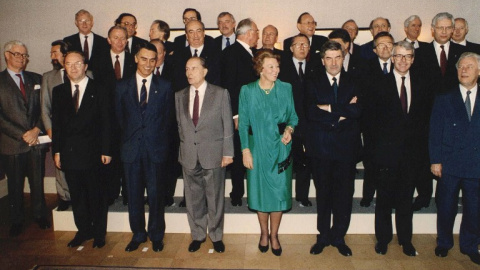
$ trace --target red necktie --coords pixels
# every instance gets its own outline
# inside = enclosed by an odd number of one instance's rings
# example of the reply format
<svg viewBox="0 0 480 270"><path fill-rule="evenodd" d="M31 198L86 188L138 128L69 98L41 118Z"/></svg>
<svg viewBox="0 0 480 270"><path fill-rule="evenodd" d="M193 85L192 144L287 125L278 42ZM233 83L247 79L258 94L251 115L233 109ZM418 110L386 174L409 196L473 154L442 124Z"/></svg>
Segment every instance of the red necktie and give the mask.
<svg viewBox="0 0 480 270"><path fill-rule="evenodd" d="M88 36L85 36L84 47L84 55L87 62L89 59L89 49L88 40Z"/></svg>
<svg viewBox="0 0 480 270"><path fill-rule="evenodd" d="M440 61L440 65L442 76L445 76L446 71L447 67L447 61L446 54L444 49L444 45L439 46L441 47Z"/></svg>
<svg viewBox="0 0 480 270"><path fill-rule="evenodd" d="M159 68L161 67L156 67L156 71L155 75L158 76L160 76L161 75L159 71Z"/></svg>
<svg viewBox="0 0 480 270"><path fill-rule="evenodd" d="M121 69L120 64L118 58L119 60L119 55L116 55L115 68L114 66L115 76L117 80L120 80L122 78L121 71Z"/></svg>
<svg viewBox="0 0 480 270"><path fill-rule="evenodd" d="M20 89L24 102L27 103L26 94L25 88L22 78L21 74L16 74L17 78L18 76L20 80Z"/></svg>
<svg viewBox="0 0 480 270"><path fill-rule="evenodd" d="M196 127L198 122L199 116L199 101L198 90L195 90L195 94L193 110L193 115L192 117L193 123Z"/></svg>
<svg viewBox="0 0 480 270"><path fill-rule="evenodd" d="M73 94L72 99L75 109L76 112L78 112L79 104L79 85L77 84L75 84L75 88L76 88Z"/></svg>
<svg viewBox="0 0 480 270"><path fill-rule="evenodd" d="M405 77L403 76L401 77L402 81L400 95L400 99L403 112L406 114L408 113L407 110L407 96L405 82Z"/></svg>

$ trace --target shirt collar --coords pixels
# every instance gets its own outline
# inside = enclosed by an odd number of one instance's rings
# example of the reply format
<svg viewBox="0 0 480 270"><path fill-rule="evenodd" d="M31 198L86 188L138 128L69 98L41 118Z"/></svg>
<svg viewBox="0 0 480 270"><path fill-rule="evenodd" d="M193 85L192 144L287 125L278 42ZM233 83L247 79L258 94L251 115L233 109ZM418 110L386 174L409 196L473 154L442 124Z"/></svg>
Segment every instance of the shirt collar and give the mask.
<svg viewBox="0 0 480 270"><path fill-rule="evenodd" d="M236 41L240 44L253 56L253 53L249 45L243 41L242 40L238 40Z"/></svg>

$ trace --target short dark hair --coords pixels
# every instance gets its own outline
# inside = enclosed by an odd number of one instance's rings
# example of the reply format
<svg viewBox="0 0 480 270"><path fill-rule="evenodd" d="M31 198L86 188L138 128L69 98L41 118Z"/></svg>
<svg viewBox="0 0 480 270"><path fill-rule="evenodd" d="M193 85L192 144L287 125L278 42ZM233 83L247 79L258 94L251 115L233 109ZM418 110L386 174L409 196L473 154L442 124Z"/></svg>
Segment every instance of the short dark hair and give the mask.
<svg viewBox="0 0 480 270"><path fill-rule="evenodd" d="M328 36L329 39L337 38L341 39L344 43L351 43L351 39L349 33L344 29L336 29L332 31Z"/></svg>
<svg viewBox="0 0 480 270"><path fill-rule="evenodd" d="M255 54L254 59L253 57L254 67L255 71L257 75L261 75L260 74L263 68L263 65L265 58L273 58L277 60L279 65L280 63L280 55L276 54L274 54L272 50L268 49L259 49Z"/></svg>
<svg viewBox="0 0 480 270"><path fill-rule="evenodd" d="M308 40L310 39L305 35L300 33L292 37L290 44L290 48L294 43L295 39L299 37L303 37L307 39Z"/></svg>
<svg viewBox="0 0 480 270"><path fill-rule="evenodd" d="M335 41L329 40L323 44L321 48L320 53L321 58L324 58L326 51L330 50L337 51L341 51L342 55L343 55L344 52L342 48L341 44Z"/></svg>
<svg viewBox="0 0 480 270"><path fill-rule="evenodd" d="M383 32L379 32L374 38L374 46L375 48L377 44L376 43L377 39L381 37L390 37L392 39L392 43L394 43L394 39L392 35L388 32L384 31Z"/></svg>
<svg viewBox="0 0 480 270"><path fill-rule="evenodd" d="M52 48L54 46L60 46L60 51L63 55L67 55L65 54L67 53L69 48L69 44L65 42L62 40L56 40L51 43Z"/></svg>
<svg viewBox="0 0 480 270"><path fill-rule="evenodd" d="M118 18L114 21L114 24L117 25L121 24L122 19L125 17L129 16L134 18L136 23L137 21L137 20L135 16L133 14L129 13L121 13Z"/></svg>
<svg viewBox="0 0 480 270"><path fill-rule="evenodd" d="M142 48L143 49L144 49L155 52L156 56L158 53L156 47L152 44L148 42L144 43L139 43L136 47L138 50L136 54L137 56L138 54Z"/></svg>
<svg viewBox="0 0 480 270"><path fill-rule="evenodd" d="M192 11L196 13L197 20L201 21L201 16L200 12L193 8L186 8L183 13L182 16L182 20L183 18L183 17L187 12Z"/></svg>
<svg viewBox="0 0 480 270"><path fill-rule="evenodd" d="M164 38L165 36L165 40L168 40L170 36L170 29L169 24L162 20L156 20L152 23L154 24L158 24L158 29L159 31L163 31L165 33Z"/></svg>

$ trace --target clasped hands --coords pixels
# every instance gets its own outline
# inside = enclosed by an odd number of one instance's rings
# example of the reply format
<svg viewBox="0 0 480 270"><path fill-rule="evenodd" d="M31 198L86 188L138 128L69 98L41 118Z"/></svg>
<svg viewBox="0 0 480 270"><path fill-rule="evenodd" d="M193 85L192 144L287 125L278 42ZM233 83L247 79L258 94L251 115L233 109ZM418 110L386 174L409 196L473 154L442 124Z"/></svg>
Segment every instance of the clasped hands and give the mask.
<svg viewBox="0 0 480 270"><path fill-rule="evenodd" d="M323 105L318 104L317 107L322 110L329 112L331 112L331 104L321 104ZM349 103L349 104L353 104L357 103L357 96L354 96ZM339 118L339 122L346 119L346 118L342 116Z"/></svg>

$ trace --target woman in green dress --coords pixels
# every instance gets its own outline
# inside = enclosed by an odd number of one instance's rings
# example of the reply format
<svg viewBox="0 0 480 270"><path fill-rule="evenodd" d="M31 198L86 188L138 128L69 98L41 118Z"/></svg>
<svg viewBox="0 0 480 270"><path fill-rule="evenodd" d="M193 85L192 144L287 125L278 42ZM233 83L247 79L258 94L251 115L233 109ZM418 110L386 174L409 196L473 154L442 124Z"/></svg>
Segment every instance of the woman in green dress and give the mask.
<svg viewBox="0 0 480 270"><path fill-rule="evenodd" d="M292 170L290 153L291 149L291 135L298 122L298 118L295 112L291 85L277 80L279 69L279 56L274 54L271 50L260 50L254 57L255 70L259 74L260 79L241 88L239 106L239 128L244 165L247 169L247 191L249 208L257 211L261 232L259 247L260 252L266 252L269 247L269 239L272 246L272 253L277 256L281 255L282 251L278 236L278 231L283 212L291 208L292 202Z"/></svg>

